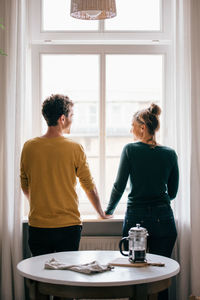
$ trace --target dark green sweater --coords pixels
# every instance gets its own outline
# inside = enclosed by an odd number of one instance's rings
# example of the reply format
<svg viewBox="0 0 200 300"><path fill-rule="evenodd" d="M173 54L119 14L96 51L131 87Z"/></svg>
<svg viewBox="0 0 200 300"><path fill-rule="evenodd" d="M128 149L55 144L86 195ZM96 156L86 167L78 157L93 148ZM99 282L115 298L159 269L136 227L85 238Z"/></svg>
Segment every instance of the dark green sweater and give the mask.
<svg viewBox="0 0 200 300"><path fill-rule="evenodd" d="M163 203L169 203L177 194L179 178L179 173L177 160L177 156L174 150L168 147L162 146L157 146L153 149L150 145L140 142L126 144L121 155L120 163L116 180L113 186L109 203L105 213L112 215L125 189L129 177L130 179L130 192L128 196L128 207L162 204Z"/></svg>

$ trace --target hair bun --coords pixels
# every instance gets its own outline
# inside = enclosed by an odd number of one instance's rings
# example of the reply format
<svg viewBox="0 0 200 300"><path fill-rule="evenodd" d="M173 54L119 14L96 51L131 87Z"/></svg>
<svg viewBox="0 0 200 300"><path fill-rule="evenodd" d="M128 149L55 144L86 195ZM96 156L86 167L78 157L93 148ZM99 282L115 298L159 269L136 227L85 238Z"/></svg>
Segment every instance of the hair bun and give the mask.
<svg viewBox="0 0 200 300"><path fill-rule="evenodd" d="M153 103L152 103L148 109L150 113L155 114L153 115L159 116L161 113L161 108L157 105Z"/></svg>

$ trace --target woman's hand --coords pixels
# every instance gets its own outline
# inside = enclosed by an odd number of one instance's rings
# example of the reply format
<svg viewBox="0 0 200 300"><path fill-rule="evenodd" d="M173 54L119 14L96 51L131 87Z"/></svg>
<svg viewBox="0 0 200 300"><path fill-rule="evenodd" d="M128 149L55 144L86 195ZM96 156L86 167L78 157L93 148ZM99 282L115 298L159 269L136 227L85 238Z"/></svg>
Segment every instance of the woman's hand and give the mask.
<svg viewBox="0 0 200 300"><path fill-rule="evenodd" d="M99 215L101 219L109 219L113 218L113 215L108 215L104 212L100 215Z"/></svg>
<svg viewBox="0 0 200 300"><path fill-rule="evenodd" d="M105 219L109 219L113 218L113 215L107 214L106 215L106 211L105 213L104 211Z"/></svg>

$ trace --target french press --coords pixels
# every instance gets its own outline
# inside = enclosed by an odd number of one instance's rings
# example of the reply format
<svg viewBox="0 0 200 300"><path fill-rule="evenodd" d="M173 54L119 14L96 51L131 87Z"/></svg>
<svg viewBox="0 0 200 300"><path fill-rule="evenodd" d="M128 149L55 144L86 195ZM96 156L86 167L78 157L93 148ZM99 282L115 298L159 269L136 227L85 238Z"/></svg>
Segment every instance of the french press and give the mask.
<svg viewBox="0 0 200 300"><path fill-rule="evenodd" d="M130 261L135 263L140 262L146 262L146 249L148 232L147 232L146 228L140 227L140 224L136 224L136 227L134 227L130 228L129 232L129 236L127 237L122 238L119 244L119 247L121 254L125 256L129 256L129 259ZM129 253L127 254L123 252L122 247L122 246L128 239L129 249Z"/></svg>

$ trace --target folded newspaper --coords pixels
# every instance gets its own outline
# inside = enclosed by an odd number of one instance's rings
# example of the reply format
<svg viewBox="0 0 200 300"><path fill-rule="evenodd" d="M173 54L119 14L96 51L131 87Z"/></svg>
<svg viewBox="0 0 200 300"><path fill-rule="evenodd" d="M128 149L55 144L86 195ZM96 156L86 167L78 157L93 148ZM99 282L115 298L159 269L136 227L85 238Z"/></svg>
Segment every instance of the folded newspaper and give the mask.
<svg viewBox="0 0 200 300"><path fill-rule="evenodd" d="M114 267L108 264L104 265L101 264L96 261L93 261L89 263L76 265L68 265L64 263L62 263L58 261L54 258L53 258L46 262L44 267L45 269L56 270L69 270L82 273L89 274L99 273L107 271L109 271L114 268Z"/></svg>

